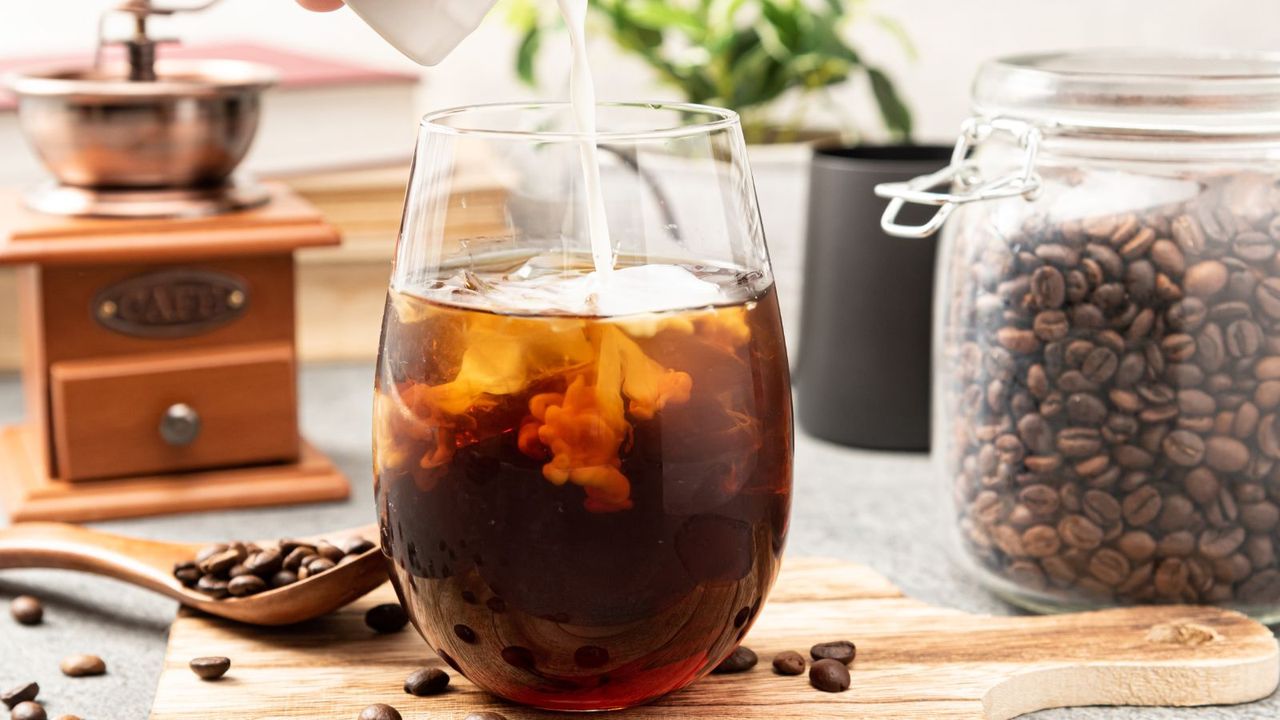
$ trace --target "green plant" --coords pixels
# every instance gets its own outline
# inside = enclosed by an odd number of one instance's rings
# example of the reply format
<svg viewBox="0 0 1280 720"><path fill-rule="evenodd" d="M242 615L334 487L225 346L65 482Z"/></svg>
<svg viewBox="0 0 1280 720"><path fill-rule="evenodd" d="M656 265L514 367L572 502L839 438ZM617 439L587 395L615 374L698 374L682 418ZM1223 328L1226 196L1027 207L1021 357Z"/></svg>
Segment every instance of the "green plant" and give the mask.
<svg viewBox="0 0 1280 720"><path fill-rule="evenodd" d="M687 101L725 106L740 112L748 141L787 140L799 133L811 102L823 98L841 117L845 132L853 129L826 90L861 74L865 76L885 127L896 139L910 140L913 117L886 73L863 59L842 34L863 0L590 0L591 29L604 31L620 49L643 60L664 84L676 87ZM522 34L516 61L518 76L528 84L536 85L535 66L545 35L561 26L555 4L546 0L511 0L509 17ZM789 122L777 123L769 115L779 98L796 92L796 109ZM901 29L885 17L868 15L901 41L910 53L912 49Z"/></svg>

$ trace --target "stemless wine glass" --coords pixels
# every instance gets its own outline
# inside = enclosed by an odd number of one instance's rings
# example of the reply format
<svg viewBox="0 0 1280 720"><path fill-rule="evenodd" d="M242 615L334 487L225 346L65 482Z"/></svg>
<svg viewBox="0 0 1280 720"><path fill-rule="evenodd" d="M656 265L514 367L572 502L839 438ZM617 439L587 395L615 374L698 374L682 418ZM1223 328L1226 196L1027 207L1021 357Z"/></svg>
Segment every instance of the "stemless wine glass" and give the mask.
<svg viewBox="0 0 1280 720"><path fill-rule="evenodd" d="M569 104L483 105L437 112L422 122L385 316L375 398L375 475L383 545L401 601L424 638L448 664L481 687L510 700L553 710L596 710L629 707L679 689L710 671L736 647L756 618L779 567L789 513L793 450L789 377L776 297L738 117L730 111L687 104L611 104L598 107L599 133L578 134ZM596 146L614 268L594 272L583 151Z"/></svg>

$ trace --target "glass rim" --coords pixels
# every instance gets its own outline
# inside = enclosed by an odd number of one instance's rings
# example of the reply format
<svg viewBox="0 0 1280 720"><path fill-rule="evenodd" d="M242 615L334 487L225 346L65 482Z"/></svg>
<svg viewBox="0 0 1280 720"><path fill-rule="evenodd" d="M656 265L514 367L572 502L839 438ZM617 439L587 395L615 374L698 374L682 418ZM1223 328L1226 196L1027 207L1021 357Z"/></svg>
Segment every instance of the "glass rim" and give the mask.
<svg viewBox="0 0 1280 720"><path fill-rule="evenodd" d="M534 140L541 142L577 142L593 139L597 141L637 141L691 137L707 134L740 126L739 114L733 110L699 103L658 101L646 102L598 102L597 109L628 109L648 111L669 111L701 114L710 118L699 122L640 130L605 130L594 133L559 130L553 131L519 130L490 127L461 127L441 122L447 119L483 112L501 111L510 112L555 109L569 111L573 105L567 101L529 101L525 102L502 102L473 104L442 109L425 114L420 121L420 129L428 132L478 138Z"/></svg>
<svg viewBox="0 0 1280 720"><path fill-rule="evenodd" d="M1272 134L1280 130L1280 52L1211 49L1173 49L1111 47L1076 50L1026 53L996 58L981 65L970 94L976 113L1027 119L1061 129L1108 131L1132 130L1165 133L1208 135Z"/></svg>

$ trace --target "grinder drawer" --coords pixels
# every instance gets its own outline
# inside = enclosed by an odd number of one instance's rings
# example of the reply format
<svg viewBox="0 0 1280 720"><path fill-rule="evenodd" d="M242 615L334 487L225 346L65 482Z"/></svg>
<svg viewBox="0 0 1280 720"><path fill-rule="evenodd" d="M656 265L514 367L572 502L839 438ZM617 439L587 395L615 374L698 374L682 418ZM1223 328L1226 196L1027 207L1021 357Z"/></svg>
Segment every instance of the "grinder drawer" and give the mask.
<svg viewBox="0 0 1280 720"><path fill-rule="evenodd" d="M57 476L63 480L76 481L295 459L299 452L296 406L294 351L291 343L265 343L224 349L138 355L121 358L56 362L50 366L51 423Z"/></svg>

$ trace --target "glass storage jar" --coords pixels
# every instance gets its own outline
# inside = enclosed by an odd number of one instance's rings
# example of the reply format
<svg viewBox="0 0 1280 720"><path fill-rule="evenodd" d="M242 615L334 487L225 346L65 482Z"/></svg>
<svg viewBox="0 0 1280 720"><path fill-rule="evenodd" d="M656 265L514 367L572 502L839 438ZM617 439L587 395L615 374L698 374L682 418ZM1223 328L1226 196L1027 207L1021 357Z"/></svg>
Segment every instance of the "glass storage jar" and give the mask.
<svg viewBox="0 0 1280 720"><path fill-rule="evenodd" d="M938 266L934 341L934 455L946 490L958 556L996 592L1024 607L1046 611L1140 603L1191 602L1234 607L1267 621L1280 619L1280 133L1280 56L1100 51L1005 58L983 65L974 84L974 117L966 123L949 168L916 181L877 188L891 202L883 223L892 234L920 235L944 226ZM900 226L895 219L905 201L938 206L934 220L923 227Z"/></svg>

